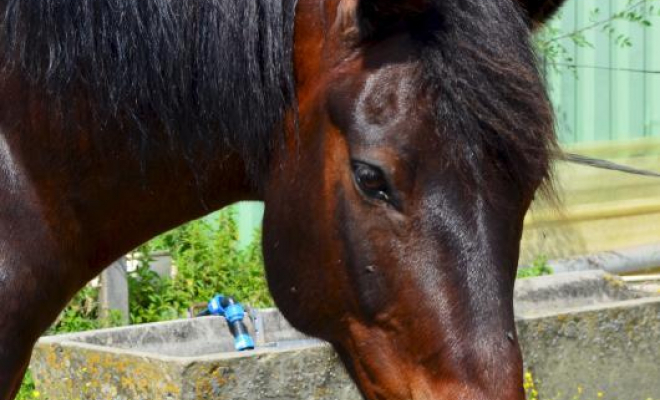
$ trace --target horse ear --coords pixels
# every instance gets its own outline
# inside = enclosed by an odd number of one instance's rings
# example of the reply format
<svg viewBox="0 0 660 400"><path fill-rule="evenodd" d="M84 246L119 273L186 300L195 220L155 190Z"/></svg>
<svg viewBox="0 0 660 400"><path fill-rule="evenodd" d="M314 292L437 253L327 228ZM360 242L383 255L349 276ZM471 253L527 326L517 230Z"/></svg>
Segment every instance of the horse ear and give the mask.
<svg viewBox="0 0 660 400"><path fill-rule="evenodd" d="M541 24L553 16L556 11L561 7L565 0L518 0L519 2L527 12L533 25L535 27Z"/></svg>
<svg viewBox="0 0 660 400"><path fill-rule="evenodd" d="M375 36L380 32L388 32L399 23L411 21L425 13L435 0L340 0L336 22L339 27L346 35L363 39ZM512 0L518 2L527 12L533 27L537 27L547 20L558 10L565 0Z"/></svg>
<svg viewBox="0 0 660 400"><path fill-rule="evenodd" d="M344 33L351 36L357 36L362 39L377 35L380 30L395 25L400 22L408 21L423 14L428 7L431 0L341 0L339 3L337 17L337 24Z"/></svg>

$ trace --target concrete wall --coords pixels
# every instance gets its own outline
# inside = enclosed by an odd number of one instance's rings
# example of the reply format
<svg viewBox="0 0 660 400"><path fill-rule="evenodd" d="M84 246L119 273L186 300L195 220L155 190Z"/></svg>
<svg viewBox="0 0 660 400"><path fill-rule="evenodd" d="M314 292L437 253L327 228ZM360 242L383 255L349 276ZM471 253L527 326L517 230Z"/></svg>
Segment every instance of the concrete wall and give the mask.
<svg viewBox="0 0 660 400"><path fill-rule="evenodd" d="M131 399L202 400L264 400L359 400L359 396L332 349L323 343L313 343L292 329L276 311L271 310L261 319L268 342L255 351L244 353L231 352L231 339L222 318L203 318L43 338L38 344L33 355L32 370L39 389L50 400L127 400ZM599 272L580 272L521 281L516 290L516 318L527 370L535 377L540 399L571 400L643 400L660 398L660 298L631 291L620 280Z"/></svg>

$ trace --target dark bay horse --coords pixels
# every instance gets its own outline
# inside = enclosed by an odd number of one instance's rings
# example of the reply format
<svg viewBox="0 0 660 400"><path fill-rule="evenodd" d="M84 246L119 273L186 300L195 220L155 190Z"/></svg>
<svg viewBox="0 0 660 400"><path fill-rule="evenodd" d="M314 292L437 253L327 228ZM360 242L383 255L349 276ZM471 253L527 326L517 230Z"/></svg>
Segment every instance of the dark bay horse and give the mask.
<svg viewBox="0 0 660 400"><path fill-rule="evenodd" d="M523 217L536 191L547 179L555 146L552 114L530 42L531 30L559 7L556 0L189 0L0 0L0 400L14 398L34 343L76 291L112 261L158 233L242 199L264 199L266 206L263 243L269 286L279 307L296 328L332 342L366 398L396 400L523 399L521 357L514 326L512 299Z"/></svg>

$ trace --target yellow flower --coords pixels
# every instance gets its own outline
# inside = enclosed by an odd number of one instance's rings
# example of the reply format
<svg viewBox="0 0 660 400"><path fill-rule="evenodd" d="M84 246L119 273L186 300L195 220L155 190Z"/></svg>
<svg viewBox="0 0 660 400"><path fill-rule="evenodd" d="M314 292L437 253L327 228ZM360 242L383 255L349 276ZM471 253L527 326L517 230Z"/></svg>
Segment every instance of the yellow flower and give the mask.
<svg viewBox="0 0 660 400"><path fill-rule="evenodd" d="M582 394L583 392L583 388L582 386L578 386L577 388L578 394Z"/></svg>
<svg viewBox="0 0 660 400"><path fill-rule="evenodd" d="M32 391L32 397L35 398L39 398L40 396L40 392L36 390Z"/></svg>
<svg viewBox="0 0 660 400"><path fill-rule="evenodd" d="M599 391L598 393L597 391L597 397L599 398L603 398L604 394L604 393Z"/></svg>

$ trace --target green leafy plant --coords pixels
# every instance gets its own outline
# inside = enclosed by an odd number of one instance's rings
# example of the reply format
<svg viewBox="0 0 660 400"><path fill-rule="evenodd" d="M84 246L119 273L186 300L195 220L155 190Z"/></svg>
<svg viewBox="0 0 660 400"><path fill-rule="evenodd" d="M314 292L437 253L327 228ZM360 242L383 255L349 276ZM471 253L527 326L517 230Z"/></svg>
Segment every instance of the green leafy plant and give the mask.
<svg viewBox="0 0 660 400"><path fill-rule="evenodd" d="M164 234L139 248L137 252L140 265L135 272L129 275L131 322L136 323L161 321L185 316L187 310L191 305L208 300L217 293L233 296L239 301L257 307L272 306L273 302L268 292L264 273L260 242L260 232L255 232L252 242L247 248L240 245L234 209L228 208L208 217L189 223ZM174 278L162 278L148 269L151 252L164 250L170 252L177 271Z"/></svg>
<svg viewBox="0 0 660 400"><path fill-rule="evenodd" d="M519 268L517 272L517 278L520 279L534 277L549 275L553 274L552 268L549 266L547 257L544 255L538 255L534 260L530 266L526 267Z"/></svg>
<svg viewBox="0 0 660 400"><path fill-rule="evenodd" d="M584 24L571 30L565 30L551 23L546 24L542 30L535 36L535 44L545 63L556 70L568 69L574 72L577 67L597 67L577 65L569 48L573 45L579 47L595 47L587 35L596 31L606 35L616 45L622 48L633 47L633 41L625 31L629 26L650 27L654 18L660 17L660 0L628 0L618 8L605 15L601 8L597 7L591 10ZM563 13L559 12L556 18L561 18Z"/></svg>
<svg viewBox="0 0 660 400"><path fill-rule="evenodd" d="M36 400L34 399L46 400L36 388L33 378L30 371L28 370L24 378L22 385L19 390L16 396L16 400Z"/></svg>
<svg viewBox="0 0 660 400"><path fill-rule="evenodd" d="M54 334L85 331L95 329L117 326L121 325L121 316L117 310L111 310L107 317L102 317L100 307L98 300L99 289L91 286L87 286L77 293L47 332L47 334Z"/></svg>

